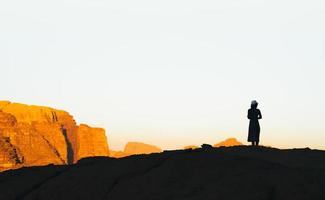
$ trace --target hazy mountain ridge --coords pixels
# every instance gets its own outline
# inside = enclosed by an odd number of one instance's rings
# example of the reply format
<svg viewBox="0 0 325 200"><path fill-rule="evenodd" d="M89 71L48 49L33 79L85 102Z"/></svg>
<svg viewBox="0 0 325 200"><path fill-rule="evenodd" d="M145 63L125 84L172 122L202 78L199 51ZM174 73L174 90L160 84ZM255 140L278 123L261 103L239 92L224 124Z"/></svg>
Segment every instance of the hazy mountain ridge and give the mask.
<svg viewBox="0 0 325 200"><path fill-rule="evenodd" d="M190 200L194 199L247 200L291 199L300 200L323 200L325 196L323 189L325 182L325 152L307 149L282 150L262 147L258 148L239 146L238 147L202 148L190 150L166 151L159 153L126 157L121 159L107 158L103 157L82 159L77 164L68 166L50 166L26 168L0 173L0 199L94 199L132 199L136 200L151 199L163 200L168 199L183 199Z"/></svg>
<svg viewBox="0 0 325 200"><path fill-rule="evenodd" d="M128 142L125 146L124 150L122 151L118 151L110 150L110 157L119 158L120 158L132 155L146 154L157 153L162 152L162 149L156 146L139 142ZM213 147L226 147L237 146L244 145L235 138L229 138L225 140L220 142L213 145ZM185 149L197 149L201 147L194 145L189 145L182 148Z"/></svg>

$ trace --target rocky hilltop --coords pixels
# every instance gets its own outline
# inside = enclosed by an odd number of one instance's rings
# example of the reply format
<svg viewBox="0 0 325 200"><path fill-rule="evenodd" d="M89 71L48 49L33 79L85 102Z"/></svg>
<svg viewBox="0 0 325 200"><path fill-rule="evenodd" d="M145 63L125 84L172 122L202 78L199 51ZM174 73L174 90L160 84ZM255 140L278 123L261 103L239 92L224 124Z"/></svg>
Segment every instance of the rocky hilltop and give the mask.
<svg viewBox="0 0 325 200"><path fill-rule="evenodd" d="M191 150L166 151L148 155L131 156L119 159L104 157L81 159L76 165L49 166L25 168L0 173L0 199L12 200L16 199L33 200L39 199L54 200L81 200L85 199L100 200L123 200L127 199L138 200L154 199L159 200L173 199L182 200L239 200L281 200L285 199L304 200L325 200L324 190L325 180L325 151L303 149L281 150L272 148L237 146L216 148L210 147Z"/></svg>
<svg viewBox="0 0 325 200"><path fill-rule="evenodd" d="M84 124L77 125L75 120L68 112L47 107L39 106L33 106L17 103L12 103L8 101L0 101L0 171L7 169L25 166L34 166L52 164L69 164L74 163L82 158L94 156L108 156L109 151L104 129L96 128L92 128Z"/></svg>

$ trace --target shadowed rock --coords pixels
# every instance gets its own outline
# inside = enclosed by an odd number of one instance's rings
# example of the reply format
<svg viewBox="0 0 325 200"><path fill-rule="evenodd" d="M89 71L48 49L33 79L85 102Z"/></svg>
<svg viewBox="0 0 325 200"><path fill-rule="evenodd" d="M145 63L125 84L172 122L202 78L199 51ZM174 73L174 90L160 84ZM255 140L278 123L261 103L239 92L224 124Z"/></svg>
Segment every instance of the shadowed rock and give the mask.
<svg viewBox="0 0 325 200"><path fill-rule="evenodd" d="M192 150L166 151L148 155L131 156L120 159L102 157L82 159L76 165L62 166L51 166L24 168L0 173L0 199L25 199L29 200L38 199L62 199L123 200L127 199L138 200L150 199L161 200L172 199L183 200L239 200L281 200L285 199L304 200L325 200L325 194L323 190L325 183L325 151L305 149L281 150L269 148L254 148L239 146L240 147L198 149Z"/></svg>
<svg viewBox="0 0 325 200"><path fill-rule="evenodd" d="M201 147L203 149L212 149L213 148L212 145L208 144L202 144Z"/></svg>

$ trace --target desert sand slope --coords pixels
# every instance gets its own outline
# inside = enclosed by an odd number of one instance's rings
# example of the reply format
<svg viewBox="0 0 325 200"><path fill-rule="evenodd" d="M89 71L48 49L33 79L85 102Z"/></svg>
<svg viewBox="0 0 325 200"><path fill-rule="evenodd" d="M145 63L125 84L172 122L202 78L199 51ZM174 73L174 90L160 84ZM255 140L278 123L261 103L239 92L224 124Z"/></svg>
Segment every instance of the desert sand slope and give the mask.
<svg viewBox="0 0 325 200"><path fill-rule="evenodd" d="M0 173L0 199L47 199L80 199L139 200L169 200L173 199L220 200L282 200L286 199L299 200L325 200L324 188L325 184L325 152L321 151L305 149L282 150L267 148L255 148L240 146L239 147L219 148L171 151L147 155L132 156L120 159L100 157L83 159L74 165L67 166L49 166L24 168Z"/></svg>

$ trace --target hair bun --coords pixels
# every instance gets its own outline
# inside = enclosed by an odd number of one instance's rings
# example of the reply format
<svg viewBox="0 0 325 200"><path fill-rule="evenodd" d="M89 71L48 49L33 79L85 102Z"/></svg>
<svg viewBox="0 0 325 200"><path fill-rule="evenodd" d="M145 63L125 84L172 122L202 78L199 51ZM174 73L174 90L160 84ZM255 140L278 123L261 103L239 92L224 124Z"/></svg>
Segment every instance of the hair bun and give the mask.
<svg viewBox="0 0 325 200"><path fill-rule="evenodd" d="M254 99L251 103L251 105L257 105L259 103L255 100Z"/></svg>

